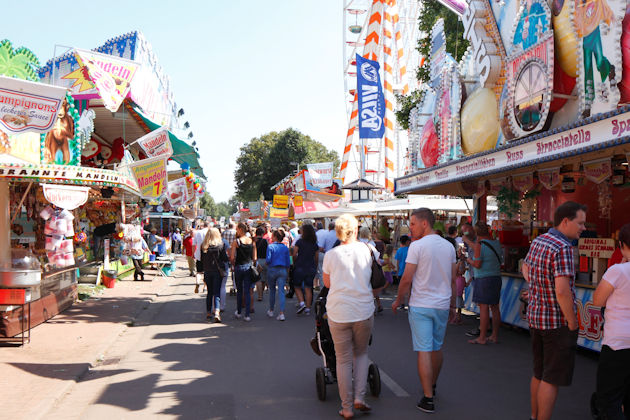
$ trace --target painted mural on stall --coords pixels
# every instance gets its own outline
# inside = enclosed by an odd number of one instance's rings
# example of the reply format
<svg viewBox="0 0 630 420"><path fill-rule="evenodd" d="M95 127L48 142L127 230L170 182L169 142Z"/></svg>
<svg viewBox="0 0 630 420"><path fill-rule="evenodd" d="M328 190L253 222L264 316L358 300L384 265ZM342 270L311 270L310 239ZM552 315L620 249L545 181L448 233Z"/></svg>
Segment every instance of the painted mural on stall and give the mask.
<svg viewBox="0 0 630 420"><path fill-rule="evenodd" d="M578 120L614 110L619 106L630 103L630 2L624 0L469 0L461 14L465 37L471 44L460 62L450 66L451 57L440 49L442 21L437 22L431 34L433 44L431 63L439 66L431 71L431 82L423 88L423 99L410 114L410 167L412 171L428 168L489 150L542 131L565 126ZM458 87L462 90L459 102L456 97ZM444 82L449 79L455 81L447 86Z"/></svg>

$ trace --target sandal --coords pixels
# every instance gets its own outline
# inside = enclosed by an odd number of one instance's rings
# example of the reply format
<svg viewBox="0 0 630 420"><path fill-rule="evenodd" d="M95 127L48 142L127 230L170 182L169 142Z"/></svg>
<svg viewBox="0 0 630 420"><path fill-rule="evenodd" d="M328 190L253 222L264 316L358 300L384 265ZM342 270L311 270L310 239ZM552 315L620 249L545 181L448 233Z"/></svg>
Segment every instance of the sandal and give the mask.
<svg viewBox="0 0 630 420"><path fill-rule="evenodd" d="M342 409L340 410L339 410L338 414L345 419L350 419L354 417L354 414L352 413L349 415L344 414L344 410Z"/></svg>
<svg viewBox="0 0 630 420"><path fill-rule="evenodd" d="M370 412L372 409L373 408L364 402L355 402L353 407L361 412Z"/></svg>

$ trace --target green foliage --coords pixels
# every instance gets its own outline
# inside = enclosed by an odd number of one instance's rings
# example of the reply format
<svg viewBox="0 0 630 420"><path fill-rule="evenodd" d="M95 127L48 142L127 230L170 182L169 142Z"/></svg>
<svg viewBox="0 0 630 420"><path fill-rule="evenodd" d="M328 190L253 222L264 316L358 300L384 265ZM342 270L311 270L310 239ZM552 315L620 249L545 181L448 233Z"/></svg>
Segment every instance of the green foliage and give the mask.
<svg viewBox="0 0 630 420"><path fill-rule="evenodd" d="M461 58L469 45L469 42L463 38L463 24L455 13L451 11L436 0L425 0L423 3L423 8L419 18L419 29L422 34L426 34L418 41L418 50L422 56L427 58L424 64L417 73L418 80L425 83L429 81L430 56L431 42L431 30L439 18L444 18L444 28L446 39L446 49L458 62Z"/></svg>
<svg viewBox="0 0 630 420"><path fill-rule="evenodd" d="M410 111L417 105L421 102L424 96L423 91L412 91L408 96L400 95L396 95L399 109L396 113L397 122L399 126L406 130L409 129L409 119Z"/></svg>
<svg viewBox="0 0 630 420"><path fill-rule="evenodd" d="M436 0L424 0L422 3L422 9L419 19L419 30L424 36L419 39L417 48L420 53L425 59L424 64L418 68L416 76L419 81L425 83L429 82L430 65L431 33L433 27L439 18L443 18L446 40L446 50L458 61L461 59L469 44L467 40L463 38L463 25L456 14L444 6ZM412 91L409 95L405 96L401 95L397 97L399 109L396 114L398 124L405 129L409 129L409 116L410 110L418 104L422 99L422 92Z"/></svg>
<svg viewBox="0 0 630 420"><path fill-rule="evenodd" d="M237 207L237 203L234 197L231 197L229 202L222 202L216 203L213 197L207 192L201 198L198 205L206 211L206 215L217 220L224 216L227 220L234 212L235 214Z"/></svg>
<svg viewBox="0 0 630 420"><path fill-rule="evenodd" d="M497 203L498 212L506 215L507 218L510 219L517 215L520 209L520 205L519 200L520 196L519 192L511 188L501 187L496 197Z"/></svg>
<svg viewBox="0 0 630 420"><path fill-rule="evenodd" d="M271 187L293 172L296 168L296 161L303 169L307 163L315 163L332 161L336 176L339 166L339 158L336 152L328 149L322 144L294 129L290 128L280 132L270 132L253 139L247 144L241 147L234 174L236 185L236 198L244 202L259 200L261 192L266 199L271 199L273 195Z"/></svg>
<svg viewBox="0 0 630 420"><path fill-rule="evenodd" d="M5 76L32 81L40 81L37 71L40 66L39 60L28 48L21 47L14 50L10 41L6 39L0 42L0 74Z"/></svg>

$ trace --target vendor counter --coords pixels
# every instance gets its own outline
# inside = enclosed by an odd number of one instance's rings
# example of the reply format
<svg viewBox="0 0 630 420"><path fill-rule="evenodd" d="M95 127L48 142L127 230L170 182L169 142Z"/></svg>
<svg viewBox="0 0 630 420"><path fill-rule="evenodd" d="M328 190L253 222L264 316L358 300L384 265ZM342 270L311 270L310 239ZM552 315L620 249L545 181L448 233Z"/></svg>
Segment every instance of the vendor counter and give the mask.
<svg viewBox="0 0 630 420"><path fill-rule="evenodd" d="M578 346L600 352L603 333L603 319L600 308L592 304L593 286L576 284L576 295L579 327ZM529 330L526 313L527 305L521 298L522 291L528 289L528 285L521 274L503 272L500 306L502 322ZM465 291L465 309L479 314L479 307L472 302L472 284Z"/></svg>

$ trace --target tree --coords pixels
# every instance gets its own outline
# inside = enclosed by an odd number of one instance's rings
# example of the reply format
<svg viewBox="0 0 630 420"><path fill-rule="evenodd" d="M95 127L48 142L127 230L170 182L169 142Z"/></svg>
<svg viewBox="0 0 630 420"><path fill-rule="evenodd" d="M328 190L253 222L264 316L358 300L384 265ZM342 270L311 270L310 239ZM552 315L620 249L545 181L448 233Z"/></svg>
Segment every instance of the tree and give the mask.
<svg viewBox="0 0 630 420"><path fill-rule="evenodd" d="M217 206L214 199L213 198L208 192L205 192L205 193L201 198L199 201L199 207L204 209L206 213L206 215L213 217L217 212Z"/></svg>
<svg viewBox="0 0 630 420"><path fill-rule="evenodd" d="M236 197L243 202L259 200L261 192L266 199L271 199L273 195L272 187L295 170L297 165L304 168L307 163L315 163L332 161L336 175L339 165L339 158L336 152L328 149L322 144L294 129L290 128L280 132L270 132L252 140L247 144L241 147L234 176L236 184Z"/></svg>
<svg viewBox="0 0 630 420"><path fill-rule="evenodd" d="M218 220L222 217L229 218L232 214L236 212L238 202L235 197L231 197L228 202L222 202L216 203L212 196L207 192L201 198L199 202L199 207L205 209L207 216Z"/></svg>

